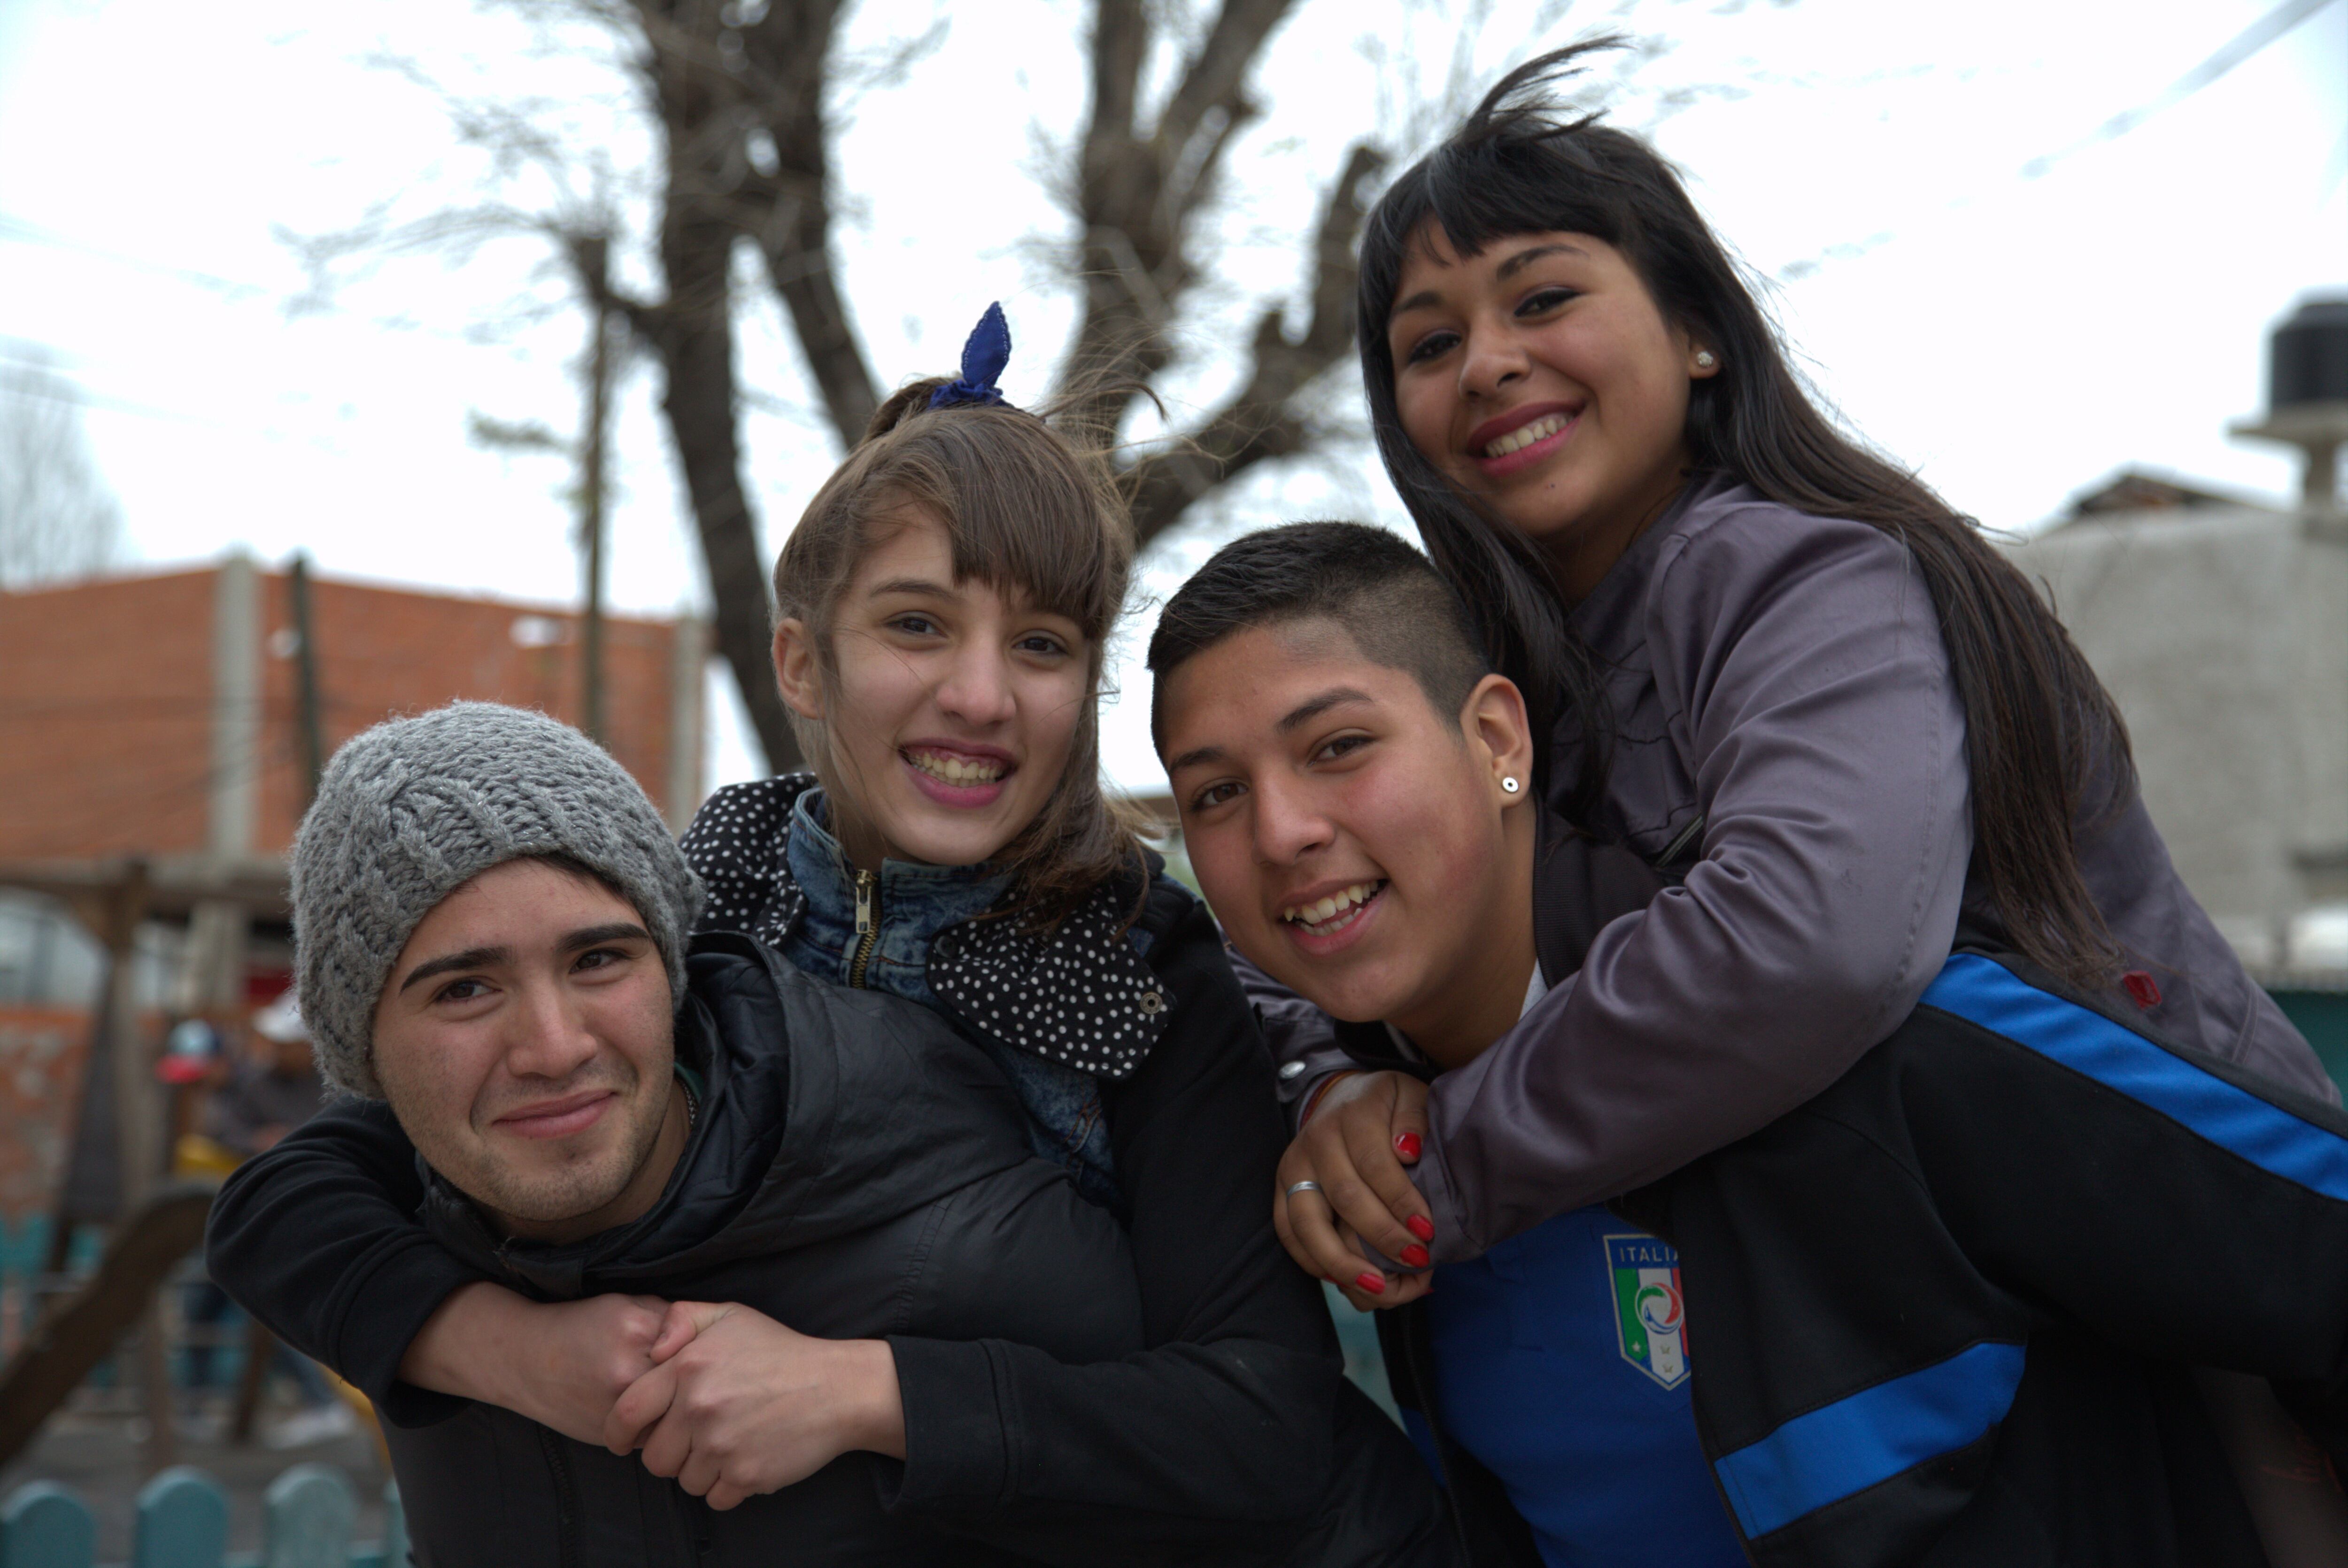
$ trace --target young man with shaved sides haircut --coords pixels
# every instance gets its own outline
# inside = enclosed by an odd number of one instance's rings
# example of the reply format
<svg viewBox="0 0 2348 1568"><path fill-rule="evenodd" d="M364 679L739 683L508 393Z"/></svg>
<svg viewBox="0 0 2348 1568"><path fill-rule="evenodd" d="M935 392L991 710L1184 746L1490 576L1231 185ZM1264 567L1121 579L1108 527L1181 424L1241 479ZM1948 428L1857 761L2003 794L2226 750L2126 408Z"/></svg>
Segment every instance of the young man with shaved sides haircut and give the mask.
<svg viewBox="0 0 2348 1568"><path fill-rule="evenodd" d="M1957 951L1910 1019L1819 1098L1749 1138L1612 1202L1560 1213L1505 1162L1510 1118L1559 1126L1622 1107L1580 1108L1570 1049L1483 1088L1444 1147L1427 1131L1425 1083L1468 1065L1552 993L1569 993L1597 932L1578 911L1635 913L1672 886L1670 875L1547 815L1531 769L1541 746L1518 688L1489 669L1449 591L1418 552L1382 530L1315 522L1251 534L1217 553L1169 603L1150 645L1155 728L1200 885L1246 961L1301 1129L1272 1198L1279 1233L1301 1265L1375 1309L1391 1381L1478 1563L1828 1565L2340 1562L2348 1522L2332 1470L2302 1461L2310 1441L2348 1464L2348 1116L2150 1033L2005 952ZM1429 1268L1434 1220L1406 1168L1421 1159L1468 1165L1528 1222L1485 1253ZM1613 737L1615 746L1672 746L1661 734Z"/></svg>

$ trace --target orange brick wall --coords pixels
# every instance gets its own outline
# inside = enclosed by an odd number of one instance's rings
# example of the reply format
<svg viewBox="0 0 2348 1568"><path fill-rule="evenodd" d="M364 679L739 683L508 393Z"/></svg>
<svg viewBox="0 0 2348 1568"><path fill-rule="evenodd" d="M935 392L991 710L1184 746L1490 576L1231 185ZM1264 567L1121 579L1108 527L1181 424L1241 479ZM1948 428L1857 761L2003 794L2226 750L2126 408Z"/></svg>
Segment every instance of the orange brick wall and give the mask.
<svg viewBox="0 0 2348 1568"><path fill-rule="evenodd" d="M0 858L39 859L194 852L205 848L208 828L214 572L206 571L95 583L47 591L0 595Z"/></svg>
<svg viewBox="0 0 2348 1568"><path fill-rule="evenodd" d="M0 860L200 852L208 843L215 569L0 595ZM463 696L541 708L574 724L581 718L576 615L485 598L462 598L313 578L313 605L325 751L386 716L427 710ZM263 717L257 742L260 784L253 851L279 854L291 843L303 796L296 662L288 646L293 618L287 578L269 572L259 575L258 654ZM666 810L674 624L643 618L605 618L606 744ZM547 646L520 646L513 627L525 615L555 624L563 639Z"/></svg>
<svg viewBox="0 0 2348 1568"><path fill-rule="evenodd" d="M574 724L582 720L576 615L483 599L462 599L313 579L312 599L325 751L391 715L427 710L462 696L538 708ZM605 617L605 745L666 811L673 626L665 622ZM263 578L262 598L263 687L266 713L256 847L272 853L291 842L302 800L296 661L272 651L273 634L293 624L287 581L274 574ZM556 623L566 640L530 648L516 644L512 627L524 615Z"/></svg>

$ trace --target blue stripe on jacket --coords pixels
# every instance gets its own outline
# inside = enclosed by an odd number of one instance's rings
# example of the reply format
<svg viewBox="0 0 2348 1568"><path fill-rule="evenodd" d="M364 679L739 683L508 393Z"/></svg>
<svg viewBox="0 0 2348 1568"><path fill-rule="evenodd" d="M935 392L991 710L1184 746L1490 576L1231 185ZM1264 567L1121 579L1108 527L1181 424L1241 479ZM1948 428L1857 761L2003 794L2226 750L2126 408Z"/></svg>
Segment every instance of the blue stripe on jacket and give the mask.
<svg viewBox="0 0 2348 1568"><path fill-rule="evenodd" d="M2132 1099L2269 1173L2336 1200L2348 1201L2348 1140L2235 1085L2094 1010L2031 985L1986 956L1959 953L1949 959L1919 1004L1963 1018ZM2024 1346L1985 1341L1931 1367L1888 1380L1787 1421L1760 1440L1720 1458L1714 1467L1747 1539L1774 1532L1815 1511L1980 1439L2008 1412L2025 1364Z"/></svg>
<svg viewBox="0 0 2348 1568"><path fill-rule="evenodd" d="M2348 1201L2348 1141L2217 1076L2097 1013L2028 985L1991 959L1968 953L1952 955L1919 1003L1972 1021L2137 1100L2262 1170L2336 1200Z"/></svg>
<svg viewBox="0 0 2348 1568"><path fill-rule="evenodd" d="M1775 1531L1814 1511L1977 1440L2007 1414L2023 1372L2025 1350L2019 1345L1985 1341L1932 1366L1889 1380L1787 1421L1759 1441L1723 1456L1714 1467L1741 1529L1748 1541Z"/></svg>

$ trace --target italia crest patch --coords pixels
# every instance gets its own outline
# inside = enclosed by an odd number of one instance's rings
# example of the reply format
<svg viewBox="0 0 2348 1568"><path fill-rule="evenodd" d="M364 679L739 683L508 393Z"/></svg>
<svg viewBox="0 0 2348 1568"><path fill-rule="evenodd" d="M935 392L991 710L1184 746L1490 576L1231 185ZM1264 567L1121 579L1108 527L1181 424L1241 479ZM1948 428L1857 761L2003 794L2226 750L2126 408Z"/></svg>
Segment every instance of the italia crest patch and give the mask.
<svg viewBox="0 0 2348 1568"><path fill-rule="evenodd" d="M1664 1388L1676 1388L1690 1377L1679 1259L1675 1249L1657 1237L1642 1233L1609 1234L1602 1238L1613 1288L1619 1346L1622 1357Z"/></svg>

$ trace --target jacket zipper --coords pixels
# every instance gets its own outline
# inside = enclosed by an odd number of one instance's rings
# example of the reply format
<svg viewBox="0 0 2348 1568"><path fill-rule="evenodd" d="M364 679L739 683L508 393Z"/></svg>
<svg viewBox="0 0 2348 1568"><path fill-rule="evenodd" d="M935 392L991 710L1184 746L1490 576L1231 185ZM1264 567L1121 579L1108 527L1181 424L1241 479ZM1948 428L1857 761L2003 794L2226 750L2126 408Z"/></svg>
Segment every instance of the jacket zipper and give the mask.
<svg viewBox="0 0 2348 1568"><path fill-rule="evenodd" d="M564 1439L541 1425L535 1429L543 1454L552 1472L558 1523L558 1563L561 1568L579 1568L581 1561L578 1509L574 1483L568 1460L561 1448Z"/></svg>
<svg viewBox="0 0 2348 1568"><path fill-rule="evenodd" d="M850 987L865 988L867 968L878 939L875 904L877 901L877 878L870 872L859 871L856 875L856 923L857 941L849 969L848 983Z"/></svg>
<svg viewBox="0 0 2348 1568"><path fill-rule="evenodd" d="M1474 1563L1474 1553L1459 1494L1453 1482L1447 1449L1448 1440L1437 1419L1432 1385L1419 1363L1417 1330L1424 1325L1424 1307L1414 1302L1397 1311L1416 1315L1406 1320L1400 1334L1408 1377L1419 1415L1427 1427L1438 1474L1437 1480L1445 1493L1445 1510L1460 1549L1462 1562Z"/></svg>

